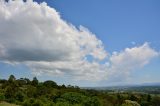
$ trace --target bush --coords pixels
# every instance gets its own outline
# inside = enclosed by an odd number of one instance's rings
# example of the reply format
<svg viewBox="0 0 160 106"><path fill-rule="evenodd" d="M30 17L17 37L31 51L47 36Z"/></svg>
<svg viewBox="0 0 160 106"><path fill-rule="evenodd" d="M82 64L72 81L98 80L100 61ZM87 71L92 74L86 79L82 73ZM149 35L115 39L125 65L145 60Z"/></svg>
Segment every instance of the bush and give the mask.
<svg viewBox="0 0 160 106"><path fill-rule="evenodd" d="M101 106L101 104L98 98L96 97L88 97L90 98L86 98L83 103L83 106Z"/></svg>
<svg viewBox="0 0 160 106"><path fill-rule="evenodd" d="M7 102L11 103L15 103L16 102L15 98L10 98L6 100Z"/></svg>
<svg viewBox="0 0 160 106"><path fill-rule="evenodd" d="M0 93L0 101L6 100L5 99L5 97L3 93Z"/></svg>
<svg viewBox="0 0 160 106"><path fill-rule="evenodd" d="M154 96L152 102L153 106L160 106L160 97L159 96L155 96L155 98Z"/></svg>
<svg viewBox="0 0 160 106"><path fill-rule="evenodd" d="M25 101L24 100L24 96L25 97L24 93L20 91L19 90L16 94L16 100L17 100L21 102Z"/></svg>
<svg viewBox="0 0 160 106"><path fill-rule="evenodd" d="M66 102L57 102L55 106L72 106L72 105Z"/></svg>
<svg viewBox="0 0 160 106"><path fill-rule="evenodd" d="M150 103L146 101L142 101L141 104L141 106L151 106L148 104Z"/></svg>
<svg viewBox="0 0 160 106"><path fill-rule="evenodd" d="M43 106L43 104L41 100L37 100L30 98L32 99L28 99L23 102L22 106Z"/></svg>
<svg viewBox="0 0 160 106"><path fill-rule="evenodd" d="M31 106L31 104L29 100L25 100L22 105L23 106Z"/></svg>
<svg viewBox="0 0 160 106"><path fill-rule="evenodd" d="M121 106L140 106L136 101L126 100L125 101Z"/></svg>
<svg viewBox="0 0 160 106"><path fill-rule="evenodd" d="M33 106L43 106L43 104L40 100L36 100L32 105Z"/></svg>
<svg viewBox="0 0 160 106"><path fill-rule="evenodd" d="M69 92L70 93L66 93L61 96L61 98L65 99L67 101L72 104L81 103L82 101L82 97L83 95L79 93Z"/></svg>

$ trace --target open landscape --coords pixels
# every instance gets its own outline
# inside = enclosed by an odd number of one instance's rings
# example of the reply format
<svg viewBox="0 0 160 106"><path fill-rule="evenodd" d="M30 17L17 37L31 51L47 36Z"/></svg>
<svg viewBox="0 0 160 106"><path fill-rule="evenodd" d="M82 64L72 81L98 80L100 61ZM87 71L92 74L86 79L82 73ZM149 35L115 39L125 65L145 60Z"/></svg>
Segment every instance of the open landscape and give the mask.
<svg viewBox="0 0 160 106"><path fill-rule="evenodd" d="M0 0L0 106L160 106L160 0Z"/></svg>
<svg viewBox="0 0 160 106"><path fill-rule="evenodd" d="M159 106L160 104L160 86L150 86L126 87L128 86L120 87L100 87L96 88L92 87L84 88L79 88L78 86L64 85L59 85L58 86L56 82L50 80L42 82L39 82L37 78L35 76L32 81L27 78L23 78L17 79L12 75L7 79L9 80L1 79L0 82L0 106L14 106L18 105L23 106ZM15 104L17 105L12 105Z"/></svg>

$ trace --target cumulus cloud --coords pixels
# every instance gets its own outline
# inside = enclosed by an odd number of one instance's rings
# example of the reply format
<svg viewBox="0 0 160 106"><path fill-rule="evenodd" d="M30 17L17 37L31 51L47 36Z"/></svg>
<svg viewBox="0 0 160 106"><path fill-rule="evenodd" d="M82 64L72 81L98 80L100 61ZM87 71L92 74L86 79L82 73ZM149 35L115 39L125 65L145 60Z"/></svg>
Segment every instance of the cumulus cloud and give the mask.
<svg viewBox="0 0 160 106"><path fill-rule="evenodd" d="M160 54L157 52L149 46L149 42L148 44L147 42L142 45L137 47L130 48L126 48L126 49L118 53L117 52L113 52L112 56L110 57L110 61L112 65L110 69L111 70L111 74L114 74L109 76L112 76L114 75L117 74L116 76L124 76L125 79L125 75L127 77L130 73L130 71L132 71L136 69L141 68L145 65L148 64L151 59L158 56Z"/></svg>
<svg viewBox="0 0 160 106"><path fill-rule="evenodd" d="M158 53L150 47L148 43L138 47L128 48L123 51L114 53L109 56L107 52L104 48L102 41L97 38L96 35L91 32L86 28L82 26L78 28L62 19L59 14L55 9L50 7L45 3L39 4L30 0L26 2L19 0L14 1L10 0L8 3L1 1L0 4L0 58L1 62L10 63L23 64L27 66L31 69L34 74L39 75L46 74L54 76L54 75L58 75L62 76L66 75L71 76L75 79L82 80L96 80L96 81L109 78L117 73L117 75L124 73L128 73L132 70L143 66L149 62L152 58L158 55ZM107 60L104 64L100 63L101 61L106 59ZM88 56L91 56L92 61L87 59Z"/></svg>

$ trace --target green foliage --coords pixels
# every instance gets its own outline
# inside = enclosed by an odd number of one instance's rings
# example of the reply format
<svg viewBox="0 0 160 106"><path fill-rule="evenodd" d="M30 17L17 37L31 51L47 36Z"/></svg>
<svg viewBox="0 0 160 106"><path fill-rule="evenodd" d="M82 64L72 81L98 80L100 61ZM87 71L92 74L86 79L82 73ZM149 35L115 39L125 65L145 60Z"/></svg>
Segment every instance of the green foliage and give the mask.
<svg viewBox="0 0 160 106"><path fill-rule="evenodd" d="M21 102L23 102L25 97L25 95L22 91L18 90L20 91L16 92L16 96L15 94L16 100L17 100Z"/></svg>
<svg viewBox="0 0 160 106"><path fill-rule="evenodd" d="M81 94L73 92L68 92L64 94L60 97L72 104L81 103L83 99L83 96Z"/></svg>
<svg viewBox="0 0 160 106"><path fill-rule="evenodd" d="M131 94L130 99L130 100L135 101L137 100L137 97L135 95Z"/></svg>
<svg viewBox="0 0 160 106"><path fill-rule="evenodd" d="M33 86L37 86L38 84L38 79L35 77L34 77L31 83L32 83Z"/></svg>
<svg viewBox="0 0 160 106"><path fill-rule="evenodd" d="M26 95L30 98L32 97L36 97L37 89L37 88L31 85L27 85L29 86L26 86L26 90L25 91Z"/></svg>
<svg viewBox="0 0 160 106"><path fill-rule="evenodd" d="M154 98L153 96L152 102L153 106L160 106L160 96L155 96Z"/></svg>
<svg viewBox="0 0 160 106"><path fill-rule="evenodd" d="M35 100L33 104L31 105L34 106L43 106L43 103L39 100Z"/></svg>
<svg viewBox="0 0 160 106"><path fill-rule="evenodd" d="M57 102L55 106L70 106L72 105L66 102Z"/></svg>
<svg viewBox="0 0 160 106"><path fill-rule="evenodd" d="M69 85L68 86L62 85L57 85L56 82L50 80L43 82L39 82L37 78L35 76L31 82L28 78L21 78L16 80L16 78L12 75L7 79L9 80L0 80L0 101L4 101L20 105L21 106L141 106L160 106L160 96L156 96L151 94L137 93L128 92L120 93L111 91L105 91L89 90L81 89L77 86L73 86Z"/></svg>
<svg viewBox="0 0 160 106"><path fill-rule="evenodd" d="M66 86L64 84L60 87L65 88L66 88Z"/></svg>
<svg viewBox="0 0 160 106"><path fill-rule="evenodd" d="M17 79L13 76L15 75L10 75L9 80L8 78L8 82L12 83L13 82Z"/></svg>
<svg viewBox="0 0 160 106"><path fill-rule="evenodd" d="M148 94L147 97L147 101L150 102L151 100L151 95Z"/></svg>
<svg viewBox="0 0 160 106"><path fill-rule="evenodd" d="M27 81L23 78L19 78L21 79L16 80L16 82L18 85L19 86L27 85Z"/></svg>
<svg viewBox="0 0 160 106"><path fill-rule="evenodd" d="M23 106L43 106L43 105L42 101L37 99L32 98L30 99L26 99L22 105Z"/></svg>
<svg viewBox="0 0 160 106"><path fill-rule="evenodd" d="M7 86L5 89L5 96L7 99L12 98L14 98L15 92L13 87L11 86Z"/></svg>
<svg viewBox="0 0 160 106"><path fill-rule="evenodd" d="M86 98L83 103L83 106L100 106L101 105L99 99L96 97L92 97L90 98Z"/></svg>
<svg viewBox="0 0 160 106"><path fill-rule="evenodd" d="M31 103L27 100L26 99L22 105L23 106L31 106Z"/></svg>
<svg viewBox="0 0 160 106"><path fill-rule="evenodd" d="M142 101L140 105L143 106L150 106L149 102L145 101Z"/></svg>
<svg viewBox="0 0 160 106"><path fill-rule="evenodd" d="M0 101L4 101L5 100L5 96L4 93L0 93Z"/></svg>
<svg viewBox="0 0 160 106"><path fill-rule="evenodd" d="M126 100L125 99L125 103L124 103L120 106L139 106L141 105L136 102L137 101Z"/></svg>
<svg viewBox="0 0 160 106"><path fill-rule="evenodd" d="M49 80L47 82L46 80L43 84L45 85L43 86L50 87L57 87L57 86L56 82Z"/></svg>

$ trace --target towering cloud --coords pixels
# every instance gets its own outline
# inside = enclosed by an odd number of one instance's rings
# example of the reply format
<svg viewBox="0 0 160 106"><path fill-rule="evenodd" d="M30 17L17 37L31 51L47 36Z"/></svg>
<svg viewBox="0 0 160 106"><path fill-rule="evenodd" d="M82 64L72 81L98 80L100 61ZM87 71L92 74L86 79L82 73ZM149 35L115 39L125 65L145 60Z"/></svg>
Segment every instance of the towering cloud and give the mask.
<svg viewBox="0 0 160 106"><path fill-rule="evenodd" d="M27 0L27 2L23 2L23 0L14 0L16 1L9 0L9 2L0 1L0 62L11 63L24 64L30 68L34 74L39 75L46 74L54 76L55 75L67 75L72 76L76 79L91 80L100 80L109 78L115 74L116 72L118 76L122 73L128 73L136 67L137 68L144 65L149 62L148 61L159 54L154 50L146 42L144 45L137 47L125 49L125 50L119 53L115 53L109 56L104 47L102 41L97 38L95 34L91 33L88 29L82 26L78 28L62 19L59 14L55 9L50 7L45 3L39 4L31 0ZM102 64L100 62L108 57L106 63ZM92 57L89 60L88 57Z"/></svg>

